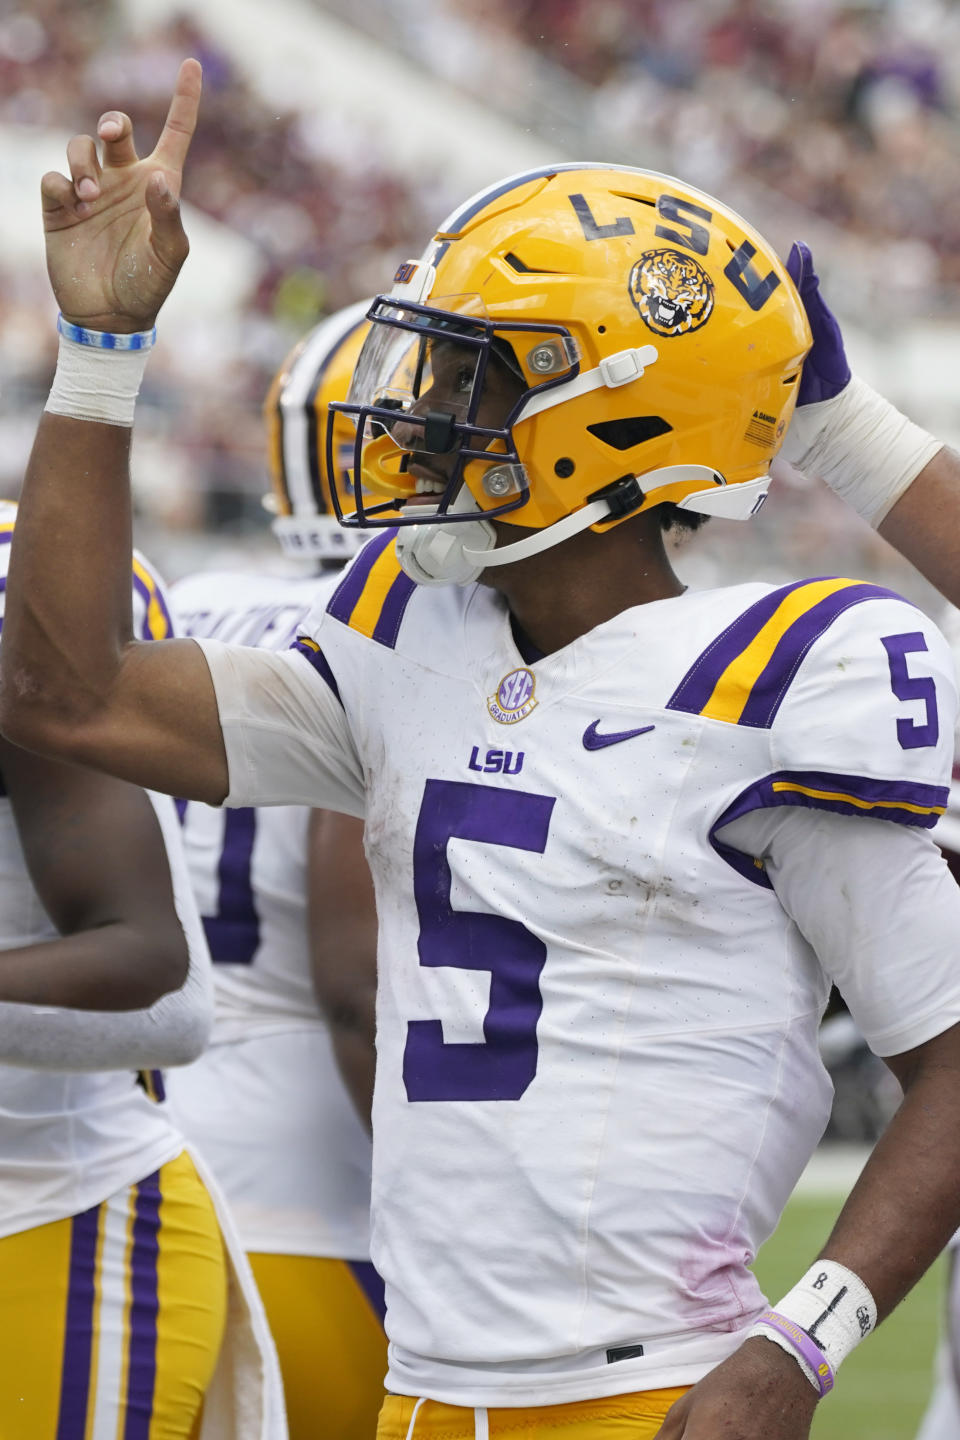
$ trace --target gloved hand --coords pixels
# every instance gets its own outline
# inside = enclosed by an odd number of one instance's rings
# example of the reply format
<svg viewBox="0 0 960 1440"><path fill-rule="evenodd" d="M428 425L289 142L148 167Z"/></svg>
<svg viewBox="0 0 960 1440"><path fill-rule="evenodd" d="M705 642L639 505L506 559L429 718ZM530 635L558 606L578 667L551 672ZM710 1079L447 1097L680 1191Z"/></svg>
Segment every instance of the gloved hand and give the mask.
<svg viewBox="0 0 960 1440"><path fill-rule="evenodd" d="M813 335L813 346L804 363L797 403L800 407L834 398L849 383L851 375L838 322L823 298L810 249L804 242L794 242L785 266L801 297Z"/></svg>
<svg viewBox="0 0 960 1440"><path fill-rule="evenodd" d="M872 525L878 526L921 469L943 445L913 423L850 371L838 322L822 297L809 246L795 241L785 264L804 305L813 336L813 346L804 362L796 407L780 453L788 462L809 475L818 476Z"/></svg>

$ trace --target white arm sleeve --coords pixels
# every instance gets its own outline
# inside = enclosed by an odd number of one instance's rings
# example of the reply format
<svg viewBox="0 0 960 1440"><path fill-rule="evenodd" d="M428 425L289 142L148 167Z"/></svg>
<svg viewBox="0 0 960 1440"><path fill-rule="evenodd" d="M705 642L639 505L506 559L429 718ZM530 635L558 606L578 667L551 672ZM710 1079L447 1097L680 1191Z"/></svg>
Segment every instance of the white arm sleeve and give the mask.
<svg viewBox="0 0 960 1440"><path fill-rule="evenodd" d="M191 1063L203 1052L213 1021L213 983L207 951L191 946L188 972L182 987L163 996L146 1010L105 1012L38 1007L0 1001L0 1062L42 1070L71 1071L99 1071L113 1069L158 1069Z"/></svg>
<svg viewBox="0 0 960 1440"><path fill-rule="evenodd" d="M331 683L298 651L272 652L205 639L195 641L203 651L213 681L227 757L230 789L224 804L231 807L302 804L364 817L364 776L342 704Z"/></svg>
<svg viewBox="0 0 960 1440"><path fill-rule="evenodd" d="M202 1053L208 1041L214 1018L214 988L210 957L183 850L180 829L172 799L147 791L164 838L175 907L188 949L188 972L181 987L164 995L148 1008L130 1011L91 1011L0 1002L0 1062L42 1070L98 1071L112 1069L159 1069L191 1063Z"/></svg>
<svg viewBox="0 0 960 1440"><path fill-rule="evenodd" d="M778 899L816 953L824 970L840 990L861 1032L878 1056L896 1055L923 1043L960 1021L960 890L928 832L874 818L861 819L797 807L757 810L723 827L723 841L748 854L762 859Z"/></svg>

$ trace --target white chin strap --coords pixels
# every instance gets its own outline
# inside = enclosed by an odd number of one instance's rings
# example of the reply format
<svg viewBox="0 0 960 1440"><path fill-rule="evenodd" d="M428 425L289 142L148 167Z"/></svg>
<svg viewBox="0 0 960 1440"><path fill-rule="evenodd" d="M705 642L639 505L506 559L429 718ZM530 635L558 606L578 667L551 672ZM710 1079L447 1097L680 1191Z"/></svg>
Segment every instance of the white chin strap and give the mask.
<svg viewBox="0 0 960 1440"><path fill-rule="evenodd" d="M545 528L509 544L497 546L495 529L487 520L451 525L418 525L400 528L395 546L403 571L420 585L470 584L486 569L509 564L544 551L611 516L609 500L600 498ZM757 512L765 500L770 484L770 476L728 486L722 476L708 467L696 465L666 467L639 477L648 494L663 485L702 479L705 487L676 502L678 508L745 521ZM478 508L465 486L450 509L451 513L469 513ZM424 510L425 515L438 513L436 507Z"/></svg>

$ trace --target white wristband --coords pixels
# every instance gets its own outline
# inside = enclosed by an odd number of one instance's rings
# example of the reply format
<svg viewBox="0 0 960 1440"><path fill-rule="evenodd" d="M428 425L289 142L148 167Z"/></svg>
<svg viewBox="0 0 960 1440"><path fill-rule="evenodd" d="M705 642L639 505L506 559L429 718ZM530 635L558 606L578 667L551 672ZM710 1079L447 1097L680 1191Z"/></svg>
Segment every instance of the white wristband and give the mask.
<svg viewBox="0 0 960 1440"><path fill-rule="evenodd" d="M149 348L127 350L100 348L75 342L60 334L57 366L50 394L45 406L46 411L81 420L105 423L129 428L133 426L135 405L149 354Z"/></svg>
<svg viewBox="0 0 960 1440"><path fill-rule="evenodd" d="M798 1283L773 1308L777 1314L795 1323L813 1340L834 1372L860 1341L875 1328L877 1321L876 1305L868 1288L854 1272L834 1260L822 1260L815 1263ZM758 1323L749 1333L780 1342L774 1331ZM793 1354L806 1373L808 1369L796 1352L783 1347ZM814 1383L812 1372L807 1376Z"/></svg>
<svg viewBox="0 0 960 1440"><path fill-rule="evenodd" d="M912 422L862 380L855 376L835 398L796 409L781 452L786 460L804 473L821 477L847 503L874 527L878 526L926 464L944 445Z"/></svg>

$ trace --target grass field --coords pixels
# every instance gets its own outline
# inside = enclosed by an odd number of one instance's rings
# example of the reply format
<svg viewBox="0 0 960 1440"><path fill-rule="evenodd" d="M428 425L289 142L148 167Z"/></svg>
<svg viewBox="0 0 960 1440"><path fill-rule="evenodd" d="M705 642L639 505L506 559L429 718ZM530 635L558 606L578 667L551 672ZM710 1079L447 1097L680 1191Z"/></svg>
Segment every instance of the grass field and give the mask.
<svg viewBox="0 0 960 1440"><path fill-rule="evenodd" d="M820 1403L812 1431L814 1440L912 1440L930 1394L933 1356L937 1340L941 1308L943 1272L940 1261L879 1330L844 1363L834 1391ZM791 1201L775 1234L760 1253L755 1269L767 1296L775 1302L802 1274L825 1240L843 1198L799 1194Z"/></svg>

